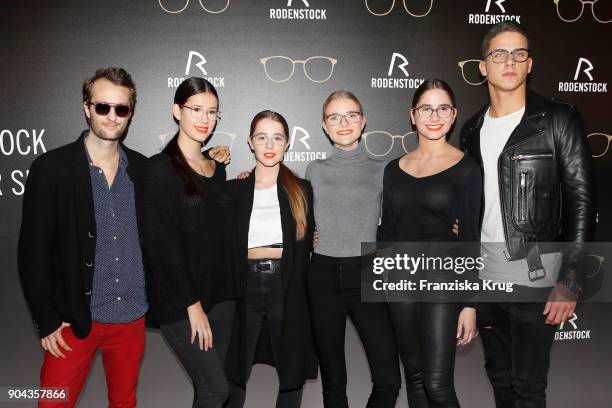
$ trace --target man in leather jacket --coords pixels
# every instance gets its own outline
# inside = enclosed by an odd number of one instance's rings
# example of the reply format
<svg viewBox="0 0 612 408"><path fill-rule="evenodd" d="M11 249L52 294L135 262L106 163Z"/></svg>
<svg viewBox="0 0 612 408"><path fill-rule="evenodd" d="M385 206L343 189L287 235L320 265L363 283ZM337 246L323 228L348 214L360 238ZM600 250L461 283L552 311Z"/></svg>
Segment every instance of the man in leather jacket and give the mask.
<svg viewBox="0 0 612 408"><path fill-rule="evenodd" d="M480 71L487 78L490 103L466 122L461 133L461 148L481 161L484 175L484 203L481 218L481 238L487 262L480 278L513 283L518 291L535 297L544 295L539 302L484 302L479 305L479 326L485 352L487 373L493 386L497 407L546 407L546 388L550 353L556 326L573 315L578 295L584 284L584 277L578 266L582 253L580 244L590 240L593 234L595 215L590 160L581 118L574 106L556 100L543 97L528 89L526 84L533 62L529 55L529 40L523 27L513 22L503 22L493 26L484 38ZM545 242L569 242L574 250L561 253L540 253L540 244ZM555 268L559 274L558 278L553 277Z"/></svg>

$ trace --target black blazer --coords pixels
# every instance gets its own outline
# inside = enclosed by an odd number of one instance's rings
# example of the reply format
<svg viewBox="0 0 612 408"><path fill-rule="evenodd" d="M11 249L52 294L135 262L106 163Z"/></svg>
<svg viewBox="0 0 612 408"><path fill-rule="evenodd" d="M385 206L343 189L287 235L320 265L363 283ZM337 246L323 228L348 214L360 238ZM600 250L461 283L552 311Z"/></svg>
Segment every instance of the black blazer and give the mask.
<svg viewBox="0 0 612 408"><path fill-rule="evenodd" d="M262 363L277 366L281 390L300 388L307 379L313 379L317 377L318 366L312 338L306 291L306 275L308 268L314 228L313 201L312 189L308 181L300 179L300 183L305 190L307 199L307 231L304 239L296 242L296 226L291 211L287 194L278 181L277 190L280 209L283 240L283 252L281 263L284 298L282 341L280 361L275 365L269 341L269 335L265 329L261 336L253 364ZM249 177L243 180L232 180L228 182L237 210L238 250L238 270L243 272L246 277L247 270L248 233L253 203L256 171L252 171ZM229 379L243 386L247 385L244 356L245 317L242 303L239 307L226 364Z"/></svg>
<svg viewBox="0 0 612 408"><path fill-rule="evenodd" d="M32 163L25 187L21 228L18 246L18 269L25 297L33 318L35 328L42 339L60 327L62 321L70 323L75 336L82 339L88 335L91 329L90 296L93 277L96 241L96 228L92 188L84 140L84 131L77 141L50 151L40 156ZM134 184L137 213L140 206L139 199L142 193L141 172L147 160L145 156L128 148L122 144L121 148L125 151L129 164L127 172ZM142 222L138 219L139 228Z"/></svg>

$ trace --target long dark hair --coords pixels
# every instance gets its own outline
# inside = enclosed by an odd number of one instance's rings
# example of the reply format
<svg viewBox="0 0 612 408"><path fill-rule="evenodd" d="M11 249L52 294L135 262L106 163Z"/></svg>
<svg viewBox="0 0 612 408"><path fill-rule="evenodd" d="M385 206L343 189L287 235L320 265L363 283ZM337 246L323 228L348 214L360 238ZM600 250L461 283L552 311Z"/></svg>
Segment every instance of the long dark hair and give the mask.
<svg viewBox="0 0 612 408"><path fill-rule="evenodd" d="M306 195L301 185L297 176L281 162L279 166L279 177L282 188L287 193L292 215L296 224L296 238L298 241L304 239L306 233L307 223L306 219L307 213L307 206ZM254 135L255 128L260 121L264 119L269 119L277 122L281 124L287 139L289 134L289 129L286 119L280 114L270 110L265 110L255 115L250 126L250 138Z"/></svg>
<svg viewBox="0 0 612 408"><path fill-rule="evenodd" d="M165 147L162 152L168 155L171 159L173 165L179 176L183 181L188 194L199 194L202 192L199 180L199 176L190 166L178 145L178 140L179 130ZM174 98L174 104L181 106L192 96L202 93L209 92L213 94L218 101L218 95L216 90L212 84L204 78L194 77L190 77L181 83L177 88Z"/></svg>

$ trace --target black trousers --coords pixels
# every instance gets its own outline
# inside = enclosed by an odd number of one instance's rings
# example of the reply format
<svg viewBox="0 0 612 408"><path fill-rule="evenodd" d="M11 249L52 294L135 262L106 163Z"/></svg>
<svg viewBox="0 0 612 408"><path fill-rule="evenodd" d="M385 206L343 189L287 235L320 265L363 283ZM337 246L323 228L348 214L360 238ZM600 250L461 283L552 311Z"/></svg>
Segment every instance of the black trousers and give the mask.
<svg viewBox="0 0 612 408"><path fill-rule="evenodd" d="M545 325L546 317L542 313L546 304L538 302L536 303L484 303L479 305L479 315L478 324L485 352L485 368L493 389L497 408L545 408L547 381L551 350L556 326Z"/></svg>
<svg viewBox="0 0 612 408"><path fill-rule="evenodd" d="M280 264L280 260L271 262L270 269L258 271L256 267L249 267L245 296L246 318L246 379L250 376L253 361L261 333L265 325L269 331L273 355L275 362L280 361L279 356L280 344L276 341L282 338L282 324L284 300ZM276 408L299 408L302 398L302 388L291 390L278 390ZM226 408L234 408L243 407L246 399L246 390L234 383L230 383L230 398Z"/></svg>
<svg viewBox="0 0 612 408"><path fill-rule="evenodd" d="M458 318L462 305L455 303L396 302L388 304L406 380L407 397L410 408L456 408L460 406L457 399L454 386L454 376L456 345L456 333Z"/></svg>
<svg viewBox="0 0 612 408"><path fill-rule="evenodd" d="M308 288L314 338L321 369L324 406L328 408L348 408L346 392L347 378L345 355L345 342L346 318L350 317L363 344L370 368L373 384L372 390L366 408L394 407L401 384L397 351L386 303L366 303L361 301L360 257L339 258L313 254L308 275Z"/></svg>
<svg viewBox="0 0 612 408"><path fill-rule="evenodd" d="M235 301L224 301L213 306L207 315L212 330L214 347L207 350L209 351L200 350L198 339L192 344L190 343L191 331L189 320L183 320L167 325L161 325L161 332L171 347L193 382L194 392L193 408L220 408L227 399L229 394L229 388L224 369L225 358L227 354L232 329L235 310Z"/></svg>

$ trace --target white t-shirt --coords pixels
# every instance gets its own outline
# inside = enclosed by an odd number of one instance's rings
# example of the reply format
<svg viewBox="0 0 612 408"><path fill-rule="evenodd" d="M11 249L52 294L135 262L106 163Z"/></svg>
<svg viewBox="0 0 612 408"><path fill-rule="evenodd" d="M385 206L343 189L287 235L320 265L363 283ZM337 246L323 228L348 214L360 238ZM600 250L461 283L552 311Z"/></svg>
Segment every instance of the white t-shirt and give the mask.
<svg viewBox="0 0 612 408"><path fill-rule="evenodd" d="M503 221L501 209L498 176L498 159L511 134L521 120L524 114L525 107L515 112L505 116L497 118L490 117L488 109L485 115L483 125L480 131L480 146L484 170L484 215L481 233L481 242L505 242L503 226Z"/></svg>
<svg viewBox="0 0 612 408"><path fill-rule="evenodd" d="M277 193L277 186L275 185L266 189L254 189L254 195L253 206L250 221L248 237L248 248L254 248L283 242L281 220L279 203Z"/></svg>
<svg viewBox="0 0 612 408"><path fill-rule="evenodd" d="M511 134L520 122L525 112L524 108L503 117L495 118L491 117L488 110L485 115L483 125L480 132L480 146L484 169L484 214L481 232L481 255L485 259L484 263L485 267L480 273L480 279L489 279L496 282L509 282L528 287L552 287L556 281L562 260L561 253L542 254L542 264L546 272L546 278L532 282L528 277L528 266L525 259L507 261L507 248L505 240L501 207L498 174L498 159Z"/></svg>

